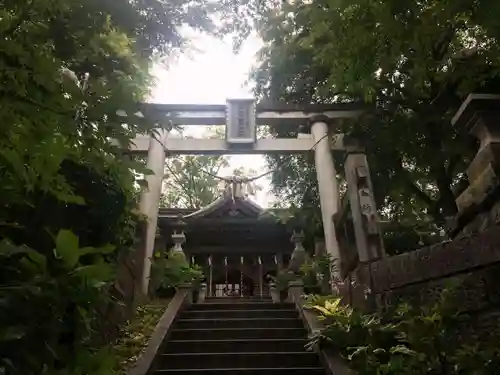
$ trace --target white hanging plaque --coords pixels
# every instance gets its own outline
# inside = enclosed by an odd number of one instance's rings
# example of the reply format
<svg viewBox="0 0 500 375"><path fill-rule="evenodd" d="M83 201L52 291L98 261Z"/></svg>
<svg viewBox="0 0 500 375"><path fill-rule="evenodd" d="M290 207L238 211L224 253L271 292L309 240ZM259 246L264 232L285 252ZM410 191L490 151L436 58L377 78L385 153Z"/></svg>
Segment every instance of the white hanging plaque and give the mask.
<svg viewBox="0 0 500 375"><path fill-rule="evenodd" d="M254 99L232 99L227 101L226 118L226 141L230 144L254 144L256 137L256 133L255 129L256 125L256 108Z"/></svg>

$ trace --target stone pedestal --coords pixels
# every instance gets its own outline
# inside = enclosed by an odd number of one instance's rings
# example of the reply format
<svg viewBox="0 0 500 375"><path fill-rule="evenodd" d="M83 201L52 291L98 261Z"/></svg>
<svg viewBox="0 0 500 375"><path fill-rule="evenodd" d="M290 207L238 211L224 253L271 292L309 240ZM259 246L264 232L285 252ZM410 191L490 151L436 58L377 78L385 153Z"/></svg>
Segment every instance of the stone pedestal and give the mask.
<svg viewBox="0 0 500 375"><path fill-rule="evenodd" d="M479 140L479 149L466 171L469 185L456 199L458 213L451 225L450 231L452 236L456 235L462 231L469 232L466 227L472 225L472 221L481 220L481 223L473 223L473 225L483 229L493 221L489 214L482 214L490 212L494 204L499 201L500 195L500 95L480 94L470 94L464 102L452 121L453 126L465 128L470 134Z"/></svg>

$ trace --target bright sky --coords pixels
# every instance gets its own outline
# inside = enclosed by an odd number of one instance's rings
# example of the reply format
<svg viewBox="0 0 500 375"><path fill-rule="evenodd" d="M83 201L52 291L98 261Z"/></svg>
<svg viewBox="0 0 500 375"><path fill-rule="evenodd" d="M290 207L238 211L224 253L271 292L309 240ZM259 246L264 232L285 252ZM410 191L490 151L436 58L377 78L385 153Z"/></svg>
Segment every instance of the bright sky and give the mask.
<svg viewBox="0 0 500 375"><path fill-rule="evenodd" d="M260 40L256 37L250 37L237 55L233 54L230 40L223 41L209 36L188 33L194 48L189 52L179 56L168 64L168 69L157 66L154 71L157 81L151 101L157 103L180 104L224 104L228 98L237 98L251 96L251 87L245 84L248 79L250 70L256 61L256 54L262 45ZM263 156L259 155L232 155L230 159L230 166L227 171L223 171L222 175L229 175L233 169L241 167L254 169L261 173L268 169ZM255 195L254 200L263 207L268 207L271 199L269 195L270 182L264 178L256 182L264 188ZM189 133L200 136L204 129L200 127L189 126Z"/></svg>

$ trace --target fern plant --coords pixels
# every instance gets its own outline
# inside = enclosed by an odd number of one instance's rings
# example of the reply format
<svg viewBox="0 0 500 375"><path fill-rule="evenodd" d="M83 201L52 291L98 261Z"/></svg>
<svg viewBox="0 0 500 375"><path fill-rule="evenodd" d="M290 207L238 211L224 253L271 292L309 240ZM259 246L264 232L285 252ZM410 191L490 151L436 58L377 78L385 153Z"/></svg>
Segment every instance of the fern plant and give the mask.
<svg viewBox="0 0 500 375"><path fill-rule="evenodd" d="M359 375L422 375L426 374L445 375L459 374L468 375L490 375L497 374L500 363L500 349L495 339L468 344L462 339L461 332L465 316L460 314L455 303L455 286L444 290L437 301L429 306L412 306L404 302L396 308L383 314L364 314L349 306L342 305L339 298L310 297L306 307L316 312L325 325L324 329L311 338L309 345L319 345L323 347L329 347L337 351Z"/></svg>

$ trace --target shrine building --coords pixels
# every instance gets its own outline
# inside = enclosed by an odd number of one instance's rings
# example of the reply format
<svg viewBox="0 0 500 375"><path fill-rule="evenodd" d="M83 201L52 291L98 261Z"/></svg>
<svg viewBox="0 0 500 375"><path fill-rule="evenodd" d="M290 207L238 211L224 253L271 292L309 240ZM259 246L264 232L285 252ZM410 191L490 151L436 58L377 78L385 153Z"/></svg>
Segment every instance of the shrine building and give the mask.
<svg viewBox="0 0 500 375"><path fill-rule="evenodd" d="M161 235L166 241L162 246L167 249L182 245L182 250L191 263L202 267L206 279L208 296L222 297L226 295L243 296L265 296L269 294L268 287L269 275L276 275L279 269L287 266L294 248L291 238L293 234L292 229L279 222L276 217L269 213L245 196L234 196L226 191L221 197L206 207L199 209L160 208L158 222Z"/></svg>

